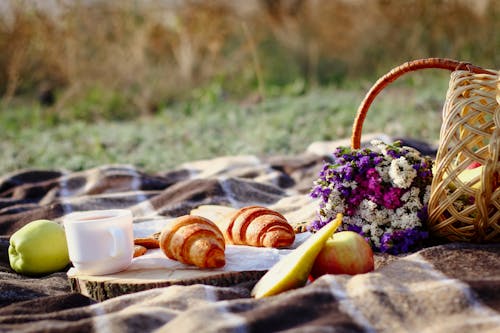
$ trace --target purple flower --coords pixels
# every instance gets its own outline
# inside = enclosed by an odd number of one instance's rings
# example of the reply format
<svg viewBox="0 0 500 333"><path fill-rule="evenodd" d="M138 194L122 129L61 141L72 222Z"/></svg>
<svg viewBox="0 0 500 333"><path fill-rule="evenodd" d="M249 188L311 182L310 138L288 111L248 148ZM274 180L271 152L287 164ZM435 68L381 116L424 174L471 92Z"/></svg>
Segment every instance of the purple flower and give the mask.
<svg viewBox="0 0 500 333"><path fill-rule="evenodd" d="M417 178L425 182L431 180L433 176L432 171L432 166L424 161L413 165L413 167L417 172Z"/></svg>
<svg viewBox="0 0 500 333"><path fill-rule="evenodd" d="M367 180L368 182L368 186L370 190L377 191L380 189L381 182L381 178L376 169L372 168L370 168L366 173ZM362 173L361 175L360 173L360 177L363 177Z"/></svg>
<svg viewBox="0 0 500 333"><path fill-rule="evenodd" d="M423 241L428 235L423 228L427 219L427 202L424 201L426 190L432 181L432 162L429 158L420 156L413 151L396 143L392 145L386 145L385 154L367 148L354 150L347 147L338 147L333 154L332 163L325 163L311 191L311 197L319 199L318 218L310 224L309 230L318 230L331 221L339 210L339 206L335 207L335 211L329 211L326 207L329 202L335 202L340 204L344 215L343 230L351 230L363 235L376 251L392 253L401 253L410 251ZM417 173L409 188L405 189L394 187L390 181L384 179L379 173L380 167L384 175L389 175L389 170L392 160L404 157ZM397 210L408 204L413 206L412 202L402 201L402 196L413 188L419 188L419 196L404 200L419 200L418 204L425 207L415 215L408 215L407 218L414 219L412 225L422 226L413 229L395 228L394 221L405 215L406 210ZM372 231L371 223L377 223L374 229L382 229L391 228L391 233L386 232L379 238L378 232ZM359 221L371 227L364 229L359 225ZM387 222L380 221L380 216L388 216ZM361 204L365 201L370 202L368 206ZM369 209L368 213L359 209Z"/></svg>
<svg viewBox="0 0 500 333"><path fill-rule="evenodd" d="M310 231L316 231L320 229L327 224L332 221L332 218L329 218L328 220L322 221L318 219L313 220L313 222L307 226L307 229Z"/></svg>
<svg viewBox="0 0 500 333"><path fill-rule="evenodd" d="M371 160L370 156L362 156L359 160L358 164L359 172L362 173L366 170L371 167Z"/></svg>
<svg viewBox="0 0 500 333"><path fill-rule="evenodd" d="M397 230L391 233L386 233L381 237L381 241L380 252L385 253L395 254L406 253L417 248L422 246L424 241L428 238L429 235L427 231L425 231L414 229L406 229L402 230Z"/></svg>
<svg viewBox="0 0 500 333"><path fill-rule="evenodd" d="M348 181L352 181L354 177L354 172L355 174L354 168L348 165L348 166L345 167L344 174L344 179Z"/></svg>
<svg viewBox="0 0 500 333"><path fill-rule="evenodd" d="M393 158L396 159L402 156L400 155L402 154L400 154L394 150L391 149L387 151L387 155L388 155Z"/></svg>
<svg viewBox="0 0 500 333"><path fill-rule="evenodd" d="M401 196L404 191L404 190L400 188L390 187L383 195L383 206L389 209L394 209L398 208L402 206L402 202L400 200Z"/></svg>
<svg viewBox="0 0 500 333"><path fill-rule="evenodd" d="M428 219L428 207L427 205L423 205L425 206L419 211L417 213L418 218L423 221L427 221Z"/></svg>
<svg viewBox="0 0 500 333"><path fill-rule="evenodd" d="M364 235L363 231L362 233L362 228L360 226L354 225L348 225L347 227L347 231L353 231L361 235Z"/></svg>
<svg viewBox="0 0 500 333"><path fill-rule="evenodd" d="M325 188L321 186L318 186L314 187L310 195L314 198L322 198L324 202L325 201L328 201L328 199L331 193L331 189L329 188Z"/></svg>
<svg viewBox="0 0 500 333"><path fill-rule="evenodd" d="M348 188L343 187L339 189L339 191L343 197L348 197L352 191Z"/></svg>

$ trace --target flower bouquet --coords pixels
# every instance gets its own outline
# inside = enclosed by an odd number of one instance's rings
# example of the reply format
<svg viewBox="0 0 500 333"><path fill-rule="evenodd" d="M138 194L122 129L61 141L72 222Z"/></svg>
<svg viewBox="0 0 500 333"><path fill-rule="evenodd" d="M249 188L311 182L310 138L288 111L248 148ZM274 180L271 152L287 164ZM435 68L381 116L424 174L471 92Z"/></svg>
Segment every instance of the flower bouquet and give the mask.
<svg viewBox="0 0 500 333"><path fill-rule="evenodd" d="M428 157L423 157L416 149L401 146L399 142L387 144L374 139L370 148L354 149L339 147L333 154L333 161L325 164L312 189L311 196L320 199L317 219L309 226L312 232L318 230L336 217L337 213L342 213L344 217L340 230L349 230L357 232L365 237L374 250L394 254L409 252L419 246L429 236L426 230L427 210L432 179L432 160Z"/></svg>

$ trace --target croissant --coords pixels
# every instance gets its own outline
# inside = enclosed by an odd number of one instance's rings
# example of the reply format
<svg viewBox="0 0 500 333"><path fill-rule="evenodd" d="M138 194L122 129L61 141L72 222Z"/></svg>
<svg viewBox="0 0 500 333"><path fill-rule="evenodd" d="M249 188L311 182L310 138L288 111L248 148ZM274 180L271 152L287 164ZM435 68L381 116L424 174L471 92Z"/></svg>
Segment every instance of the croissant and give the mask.
<svg viewBox="0 0 500 333"><path fill-rule="evenodd" d="M159 244L161 249L168 258L179 261L186 264L192 264L202 268L218 268L225 265L225 243L222 233L213 222L203 217L191 215L185 215L174 220L162 229L159 239Z"/></svg>
<svg viewBox="0 0 500 333"><path fill-rule="evenodd" d="M216 222L217 226L222 230L226 243L237 245L246 245L260 247L271 247L275 248L288 247L295 241L295 232L284 216L277 212L264 207L256 206L247 206L221 219Z"/></svg>

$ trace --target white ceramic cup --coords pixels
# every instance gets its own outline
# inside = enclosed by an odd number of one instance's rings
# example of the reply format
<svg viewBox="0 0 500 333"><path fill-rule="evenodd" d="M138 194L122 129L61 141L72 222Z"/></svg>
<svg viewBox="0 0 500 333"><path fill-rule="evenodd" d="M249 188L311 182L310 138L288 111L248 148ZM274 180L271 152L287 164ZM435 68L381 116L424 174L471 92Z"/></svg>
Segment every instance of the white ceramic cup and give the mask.
<svg viewBox="0 0 500 333"><path fill-rule="evenodd" d="M133 220L131 211L122 209L116 209L112 210L97 210L77 212L66 215L63 219L69 254L70 259L73 265L79 273L89 275L100 275L109 274L121 271L127 268L132 261L134 248L133 229Z"/></svg>

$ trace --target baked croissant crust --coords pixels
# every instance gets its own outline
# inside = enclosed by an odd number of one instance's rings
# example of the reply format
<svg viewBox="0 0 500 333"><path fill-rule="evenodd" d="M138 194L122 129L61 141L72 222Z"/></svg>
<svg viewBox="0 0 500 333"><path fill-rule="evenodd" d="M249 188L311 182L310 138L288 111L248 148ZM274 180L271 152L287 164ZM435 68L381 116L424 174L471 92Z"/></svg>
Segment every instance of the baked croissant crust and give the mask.
<svg viewBox="0 0 500 333"><path fill-rule="evenodd" d="M190 215L186 215L177 218L163 228L159 238L159 244L161 249L168 258L182 262L182 263L195 265L201 268L218 268L225 265L225 242L222 233L213 222L203 217Z"/></svg>
<svg viewBox="0 0 500 333"><path fill-rule="evenodd" d="M226 243L237 245L246 245L258 247L268 247L277 248L288 247L292 245L295 239L295 232L284 216L273 210L259 206L247 206L215 222L223 233Z"/></svg>

